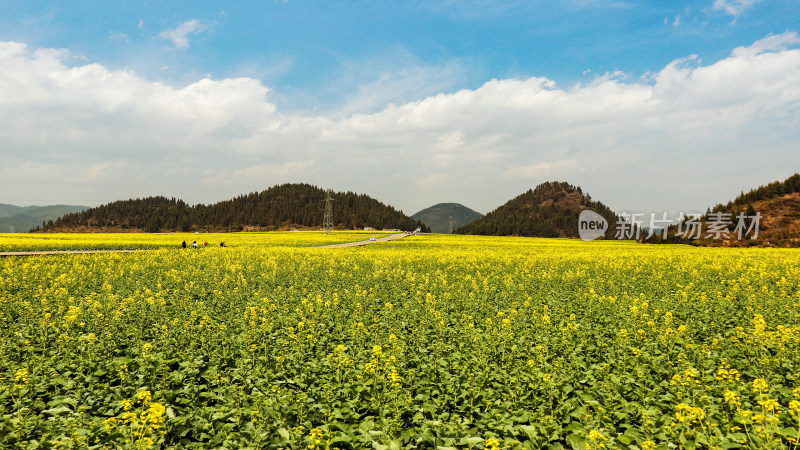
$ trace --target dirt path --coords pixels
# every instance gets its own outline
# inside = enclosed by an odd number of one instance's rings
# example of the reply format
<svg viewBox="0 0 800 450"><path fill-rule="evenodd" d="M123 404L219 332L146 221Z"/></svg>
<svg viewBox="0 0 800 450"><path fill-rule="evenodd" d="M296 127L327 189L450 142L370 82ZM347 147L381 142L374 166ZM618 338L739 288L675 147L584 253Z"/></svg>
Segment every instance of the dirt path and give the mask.
<svg viewBox="0 0 800 450"><path fill-rule="evenodd" d="M352 247L368 245L373 244L379 242L383 242L402 238L413 235L408 233L403 232L380 238L373 240L369 240L346 243L327 245L323 246L309 247L310 248L335 248Z"/></svg>

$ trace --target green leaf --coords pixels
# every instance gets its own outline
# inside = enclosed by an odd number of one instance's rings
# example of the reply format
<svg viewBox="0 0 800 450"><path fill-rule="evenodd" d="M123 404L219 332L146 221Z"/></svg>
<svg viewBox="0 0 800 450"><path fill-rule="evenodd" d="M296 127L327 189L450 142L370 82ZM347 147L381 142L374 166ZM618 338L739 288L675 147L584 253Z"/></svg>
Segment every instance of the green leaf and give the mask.
<svg viewBox="0 0 800 450"><path fill-rule="evenodd" d="M586 439L580 436L575 434L570 434L566 439L567 443L570 445L573 450L586 450L587 446L586 445Z"/></svg>
<svg viewBox="0 0 800 450"><path fill-rule="evenodd" d="M629 445L633 444L636 440L632 437L628 435L623 434L617 438L618 441L625 445Z"/></svg>
<svg viewBox="0 0 800 450"><path fill-rule="evenodd" d="M288 430L285 428L281 428L277 430L278 434L285 440L287 441L291 438L289 430Z"/></svg>
<svg viewBox="0 0 800 450"><path fill-rule="evenodd" d="M466 437L461 439L461 440L458 445L466 446L469 448L471 448L485 441L484 440L484 439L480 437Z"/></svg>
<svg viewBox="0 0 800 450"><path fill-rule="evenodd" d="M529 425L519 425L518 428L524 432L527 437L531 440L535 439L538 435L538 433L536 427Z"/></svg>
<svg viewBox="0 0 800 450"><path fill-rule="evenodd" d="M47 415L56 416L66 414L74 414L74 411L65 405L61 404L63 405L53 408L44 410L41 412Z"/></svg>
<svg viewBox="0 0 800 450"><path fill-rule="evenodd" d="M781 430L781 435L785 437L792 437L796 439L798 438L798 428L796 427L786 427Z"/></svg>

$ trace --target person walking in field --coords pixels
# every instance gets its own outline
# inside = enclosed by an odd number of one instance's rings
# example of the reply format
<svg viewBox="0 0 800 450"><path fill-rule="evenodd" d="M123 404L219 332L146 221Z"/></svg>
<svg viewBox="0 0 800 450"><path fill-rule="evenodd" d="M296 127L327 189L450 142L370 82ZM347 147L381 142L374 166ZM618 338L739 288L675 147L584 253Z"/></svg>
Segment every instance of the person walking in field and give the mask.
<svg viewBox="0 0 800 450"><path fill-rule="evenodd" d="M184 240L181 245L183 249L186 249L187 247L186 241Z"/></svg>
<svg viewBox="0 0 800 450"><path fill-rule="evenodd" d="M198 248L197 243L197 241L193 241L192 245L193 249L197 249Z"/></svg>

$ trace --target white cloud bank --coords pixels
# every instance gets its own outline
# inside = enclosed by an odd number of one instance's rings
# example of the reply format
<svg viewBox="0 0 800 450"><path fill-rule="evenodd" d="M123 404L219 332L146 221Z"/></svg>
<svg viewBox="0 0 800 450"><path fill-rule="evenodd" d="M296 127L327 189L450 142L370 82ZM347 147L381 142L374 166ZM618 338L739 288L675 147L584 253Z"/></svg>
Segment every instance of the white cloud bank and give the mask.
<svg viewBox="0 0 800 450"><path fill-rule="evenodd" d="M648 211L701 209L763 183L788 176L800 169L800 56L796 32L766 38L748 47L735 49L728 58L705 66L696 56L672 62L646 81L626 81L624 74L610 74L590 84L561 88L545 77L493 80L476 89L436 95L405 104L389 105L375 113L352 114L344 118L282 113L270 99L270 90L257 80L245 78L214 80L204 79L180 89L148 80L128 71L112 71L98 64L72 65L68 51L30 48L17 42L0 43L0 202L22 204L64 203L95 204L125 198L157 194L180 197L189 202L213 202L280 183L301 181L341 190L362 191L411 213L440 201L455 201L485 212L543 181L562 180L576 184L613 208Z"/></svg>

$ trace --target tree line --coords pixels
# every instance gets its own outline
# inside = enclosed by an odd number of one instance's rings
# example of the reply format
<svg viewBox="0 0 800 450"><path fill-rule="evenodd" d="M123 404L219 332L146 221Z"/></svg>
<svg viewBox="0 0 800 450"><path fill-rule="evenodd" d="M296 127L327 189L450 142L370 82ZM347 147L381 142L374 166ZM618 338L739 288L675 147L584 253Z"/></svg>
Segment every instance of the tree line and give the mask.
<svg viewBox="0 0 800 450"><path fill-rule="evenodd" d="M116 201L80 212L66 215L56 220L45 223L31 231L58 231L66 229L101 229L140 230L152 232L207 230L214 231L235 231L251 228L270 230L294 227L314 228L322 226L325 203L325 190L306 184L285 184L272 187L262 192L246 194L210 205L189 205L181 200L162 196ZM353 229L364 228L413 230L420 226L423 232L429 232L428 227L397 210L366 195L349 192L333 193L332 212L335 229Z"/></svg>

